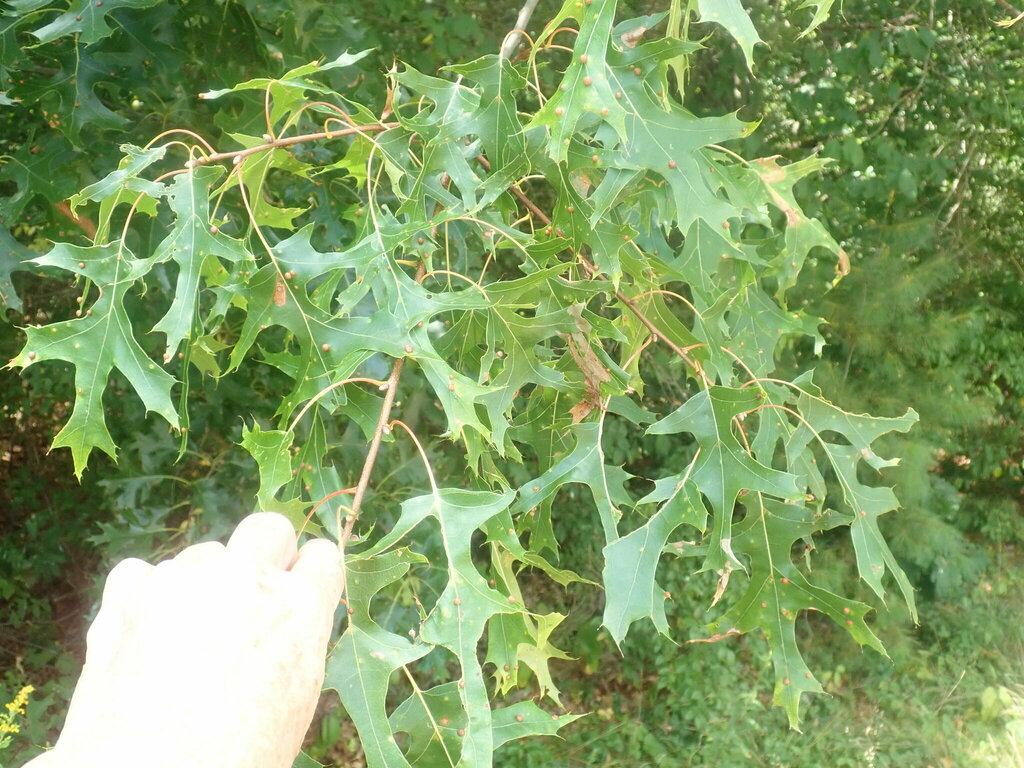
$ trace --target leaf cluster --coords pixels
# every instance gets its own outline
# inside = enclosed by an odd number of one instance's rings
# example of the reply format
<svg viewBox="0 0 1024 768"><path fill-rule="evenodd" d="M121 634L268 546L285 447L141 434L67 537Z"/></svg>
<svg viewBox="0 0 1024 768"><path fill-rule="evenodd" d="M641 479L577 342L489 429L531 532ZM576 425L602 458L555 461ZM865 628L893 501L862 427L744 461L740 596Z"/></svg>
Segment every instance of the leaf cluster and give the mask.
<svg viewBox="0 0 1024 768"><path fill-rule="evenodd" d="M820 324L793 296L831 287L801 279L809 259L829 259L837 282L850 268L845 250L797 204L795 185L824 166L824 160L745 159L728 147L755 129L735 114L697 116L674 97L670 72L701 49L692 40L648 34L666 15L620 20L614 0L568 1L515 62L491 54L430 76L406 64L391 72L384 105L366 104L336 83L364 57L348 53L202 93L204 102L236 119L234 130L216 146L190 127L168 131L142 146L125 145L119 167L73 196L69 209L96 216L96 236L88 246L59 243L33 263L73 275L82 293L78 317L25 328L26 344L10 364L21 369L59 360L75 367L75 404L54 445L70 448L79 476L95 450L117 456L103 403L112 382L122 382L188 446L192 402L251 368L274 370L273 415L259 422L239 403L243 445L255 462L260 483L255 505L336 537L347 552L347 616L326 675L355 724L370 766L489 765L495 749L512 738L554 732L576 716L547 713L531 700L492 710L492 701L526 687L559 704L550 662L568 657L551 640L564 616L537 608L523 584L529 572L563 585L586 580L559 565L553 518L594 512L602 533L604 625L619 644L635 622L647 619L667 635L667 594L656 578L660 562L717 576L705 642L756 631L767 639L775 668L775 700L796 727L802 693L822 691L796 643L796 623L808 611L818 611L859 644L883 650L865 619L871 606L825 589L795 556L826 531L844 531L853 543L859 576L880 600L891 577L913 614L914 593L877 523L899 503L877 473L897 463L875 452L879 437L911 429L916 413L890 419L847 413L829 402L807 372L781 379L777 361L789 344L821 345ZM680 460L661 476L641 477L608 460L603 435L613 422L676 446ZM376 456L411 439L426 476L395 510L375 469ZM435 588L415 596L416 618L400 632L377 611L381 598L421 579ZM701 22L721 24L746 50L749 19L736 1L725 16L699 7ZM414 397L439 413L436 433L398 403ZM354 430L366 446L361 468L338 459ZM448 678L423 688L415 670L437 657ZM435 460L454 450L465 470L437 473ZM387 706L401 671L408 698L395 709ZM155 322L130 310L140 301L150 306ZM539 72L557 80L546 92Z"/></svg>

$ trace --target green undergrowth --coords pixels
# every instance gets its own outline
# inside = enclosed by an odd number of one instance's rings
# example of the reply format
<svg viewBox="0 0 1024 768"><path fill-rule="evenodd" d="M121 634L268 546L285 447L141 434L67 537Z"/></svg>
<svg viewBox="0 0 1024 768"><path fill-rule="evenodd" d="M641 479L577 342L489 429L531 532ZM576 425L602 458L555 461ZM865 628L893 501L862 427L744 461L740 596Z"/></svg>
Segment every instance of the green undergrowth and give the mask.
<svg viewBox="0 0 1024 768"><path fill-rule="evenodd" d="M579 628L571 645L585 660L585 674L573 677L563 689L572 710L591 713L561 734L565 740L550 738L510 745L496 755L496 766L695 766L946 766L1020 766L1024 739L1024 582L1018 553L992 551L993 564L977 584L955 599L920 603L921 626L914 629L901 611L879 612L874 629L888 637L891 662L831 636L821 620L804 620L798 637L829 695L814 699L799 732L786 729L785 720L764 694L765 682L771 678L770 654L757 638L729 638L713 645L684 642L704 612L703 590L681 581L673 586L672 623L678 646L646 629L627 639L621 658L606 635L592 626Z"/></svg>

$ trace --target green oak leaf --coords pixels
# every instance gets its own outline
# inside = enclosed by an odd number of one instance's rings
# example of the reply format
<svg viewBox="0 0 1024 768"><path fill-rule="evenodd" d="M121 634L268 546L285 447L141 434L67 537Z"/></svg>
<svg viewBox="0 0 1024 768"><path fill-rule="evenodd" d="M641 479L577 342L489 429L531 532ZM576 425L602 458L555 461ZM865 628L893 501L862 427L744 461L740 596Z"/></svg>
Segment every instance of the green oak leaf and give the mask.
<svg viewBox="0 0 1024 768"><path fill-rule="evenodd" d="M236 188L240 182L245 185L247 197L253 218L258 225L289 230L294 228L294 219L305 212L307 208L279 206L270 200L267 188L268 175L273 171L281 171L296 175L304 175L309 166L298 159L295 154L285 149L275 148L245 158L238 168L226 179L221 191ZM229 135L245 149L263 145L267 142L263 137L248 136L241 134L233 133Z"/></svg>
<svg viewBox="0 0 1024 768"><path fill-rule="evenodd" d="M493 751L493 739L487 690L476 652L477 644L489 619L497 614L517 613L524 609L514 596L506 596L491 587L473 564L471 539L475 531L493 517L507 508L513 499L513 492L497 493L446 488L408 500L402 504L402 513L394 528L369 551L380 552L394 545L429 516L437 519L447 560L448 582L423 624L420 635L423 642L448 648L458 658L462 673L459 691L462 706L468 716L462 747L462 760L468 765L488 765Z"/></svg>
<svg viewBox="0 0 1024 768"><path fill-rule="evenodd" d="M459 731L464 731L468 720L461 708L457 684L446 683L424 691L417 691L397 707L390 720L393 730L408 734L409 740L405 755L411 766L450 766L458 764L461 738ZM579 714L552 715L544 711L531 701L524 701L493 711L494 749L510 741L536 735L554 735L562 728L583 716Z"/></svg>
<svg viewBox="0 0 1024 768"><path fill-rule="evenodd" d="M562 614L553 612L543 615L525 618L530 626L529 639L517 646L517 657L531 669L536 678L541 698L547 695L555 704L560 704L560 692L552 677L548 662L553 659L569 660L573 658L550 643L551 633L567 618Z"/></svg>
<svg viewBox="0 0 1024 768"><path fill-rule="evenodd" d="M55 133L49 133L30 145L22 146L15 152L0 159L5 182L12 183L17 187L9 196L0 199L0 224L12 227L26 206L38 196L53 204L61 202L75 191L78 180L69 170L76 154L63 137Z"/></svg>
<svg viewBox="0 0 1024 768"><path fill-rule="evenodd" d="M532 701L524 701L494 711L492 724L495 749L512 740L537 735L554 735L563 727L582 717L582 714L558 714L552 715L543 711Z"/></svg>
<svg viewBox="0 0 1024 768"><path fill-rule="evenodd" d="M537 552L527 549L523 546L515 529L511 512L504 511L491 518L486 525L488 540L493 544L500 545L510 559L541 570L555 582L564 587L572 583L595 584L570 570L557 568ZM499 570L507 571L507 567Z"/></svg>
<svg viewBox="0 0 1024 768"><path fill-rule="evenodd" d="M408 638L386 631L370 617L370 604L375 595L404 576L412 564L426 562L423 557L404 549L369 556L348 554L346 558L346 598L349 614L349 623L338 642L329 653L324 687L337 691L358 732L368 768L408 768L410 764L396 743L388 718L386 706L390 678L394 672L427 654L432 649L428 643L410 642Z"/></svg>
<svg viewBox="0 0 1024 768"><path fill-rule="evenodd" d="M812 19L798 37L801 38L808 35L825 21L828 17L835 0L804 0L798 7L798 9L809 8L814 7L814 13Z"/></svg>
<svg viewBox="0 0 1024 768"><path fill-rule="evenodd" d="M626 112L619 98L615 96L616 89L613 76L607 62L608 44L615 14L616 0L598 0L586 5L575 0L566 0L561 10L547 26L540 37L545 38L571 17L579 23L579 31L574 44L572 61L563 75L558 89L535 115L527 126L527 130L541 126L548 128L547 154L559 164L567 159L570 140L580 126L588 126L597 121L606 121L623 142L629 142L631 134L626 125Z"/></svg>
<svg viewBox="0 0 1024 768"><path fill-rule="evenodd" d="M125 144L120 147L124 155L117 168L102 179L85 187L70 198L69 206L73 214L87 201L101 201L100 219L106 227L111 211L123 202L151 215L155 215L158 201L166 192L166 187L161 183L142 178L140 173L165 157L168 147L164 145L143 149L130 144Z"/></svg>
<svg viewBox="0 0 1024 768"><path fill-rule="evenodd" d="M744 245L727 236L729 231L713 226L703 219L698 219L689 226L682 248L674 258L666 259L666 265L673 275L683 279L690 287L694 294L695 306L702 311L713 304L718 296L725 290L735 290L735 282L729 286L728 282L734 273L724 268L732 260L747 262L756 268L768 266L767 262L760 258L752 247Z"/></svg>
<svg viewBox="0 0 1024 768"><path fill-rule="evenodd" d="M497 615L491 618L488 627L488 653L485 662L495 665L494 676L497 690L503 694L520 685L521 661L534 675L541 697L548 696L555 704L560 704L560 693L551 675L549 664L550 659L568 660L573 658L550 643L551 632L565 619L565 615L552 612L545 615L536 615L524 613ZM511 552L492 549L492 561L498 582L519 604L524 601L513 566L518 558ZM488 521L487 533L492 545L498 541L506 543L515 536L511 533L504 536L494 530L496 521L503 523L509 516L506 511ZM499 624L497 631L491 626L495 622ZM580 580L573 574L573 580Z"/></svg>
<svg viewBox="0 0 1024 768"><path fill-rule="evenodd" d="M455 82L427 76L409 67L396 77L402 85L423 97L427 106L409 117L401 116L402 125L423 149L391 155L392 173L400 167L409 179L407 201L398 212L429 217L431 200L452 212L479 211L505 193L509 187L529 171L529 161L526 143L521 130L513 89L521 89L525 81L508 63L494 55L452 69L482 84L478 90L468 87L461 79ZM409 163L413 154L421 155L417 163ZM487 156L483 161L477 160L482 154Z"/></svg>
<svg viewBox="0 0 1024 768"><path fill-rule="evenodd" d="M297 498L277 499L280 490L293 479L291 447L294 439L294 433L279 430L265 431L255 424L251 428L243 426L241 444L254 458L258 466L260 486L257 495L257 511L268 512L277 512L286 516L298 530L303 524L308 504Z"/></svg>
<svg viewBox="0 0 1024 768"><path fill-rule="evenodd" d="M542 504L549 505L560 488L568 483L578 483L588 486L598 510L606 541L611 542L618 538L616 527L621 515L619 505L632 503L624 484L631 476L620 467L605 465L601 440L602 424L589 422L574 425L570 431L575 440L573 450L543 474L521 486L519 490L519 497L513 509L516 514L526 513ZM533 546L539 551L542 546Z"/></svg>
<svg viewBox="0 0 1024 768"><path fill-rule="evenodd" d="M344 53L330 62L313 62L293 68L279 78L255 78L237 84L232 87L204 92L199 97L205 100L216 100L230 93L254 90L264 93L269 90L271 105L269 114L271 123L276 125L282 117L293 114L307 101L307 91L328 96L334 93L333 89L309 77L322 72L352 65L371 53L369 49L354 54Z"/></svg>
<svg viewBox="0 0 1024 768"><path fill-rule="evenodd" d="M801 210L794 197L793 186L801 179L812 173L816 173L829 164L832 159L811 157L785 166L779 166L776 158L764 158L754 161L758 176L770 196L771 204L780 210L786 218L785 239L786 250L779 259L778 270L779 275L778 296L783 298L787 290L796 284L798 275L810 251L818 246L835 254L837 261L837 279L849 272L849 263L847 255L826 230L820 221L808 218Z"/></svg>
<svg viewBox="0 0 1024 768"><path fill-rule="evenodd" d="M675 208L673 212L676 226L685 233L696 219L704 219L714 228L728 227L730 219L739 214L735 205L714 193L719 183L705 154L705 147L745 136L751 132L753 125L742 122L734 114L699 118L674 102L658 100L652 93L652 86L663 66L656 58L646 56L646 47L642 46L617 52L611 59L610 80L615 90L621 94L625 114L626 138L617 146L609 146L597 153L602 167L641 172L667 182Z"/></svg>
<svg viewBox="0 0 1024 768"><path fill-rule="evenodd" d="M107 15L113 11L128 8L148 8L158 4L160 0L107 0L100 2L93 0L73 0L69 8L45 25L31 32L39 39L40 43L48 43L70 34L78 33L80 42L87 44L95 43L112 34L115 29L107 23Z"/></svg>
<svg viewBox="0 0 1024 768"><path fill-rule="evenodd" d="M798 504L788 504L758 496L747 504L747 517L737 526L733 542L733 550L749 563L749 580L743 593L722 617L708 627L712 633L749 632L760 628L771 649L776 678L774 702L786 711L791 727L798 728L801 693L822 693L822 687L807 667L797 645L795 631L797 616L803 611L814 610L825 614L861 645L867 645L885 656L884 648L864 620L870 606L837 595L811 583L792 562L791 550L799 539L809 540L813 533L840 522L820 519Z"/></svg>
<svg viewBox="0 0 1024 768"><path fill-rule="evenodd" d="M29 103L38 104L40 109L62 116L62 120L53 127L73 145L84 149L87 137L105 131L124 128L128 122L127 118L107 106L96 93L97 87L115 80L117 73L91 49L81 44L57 45L44 48L49 59L45 68L24 70L18 84L9 93ZM54 178L64 182L70 187L62 200L75 192L79 181L72 172L77 165L73 164L66 168L57 167Z"/></svg>
<svg viewBox="0 0 1024 768"><path fill-rule="evenodd" d="M520 658L536 674L540 695L552 695L556 701L559 693L551 678L547 663L550 658L568 659L567 655L547 641L551 630L564 618L557 614L535 617L522 613L494 615L488 622L488 642L485 662L494 666L493 676L496 690L503 695L520 686ZM485 528L488 540L492 545L492 564L506 590L521 601L522 596L517 583L513 566L517 561L539 569L563 586L576 582L594 584L571 571L556 568L538 554L524 548L514 527L511 514L506 510L490 519Z"/></svg>
<svg viewBox="0 0 1024 768"><path fill-rule="evenodd" d="M765 43L760 38L748 14L743 8L740 0L698 0L698 10L701 22L714 22L726 29L739 45L743 52L748 68L753 72L753 48L758 43Z"/></svg>
<svg viewBox="0 0 1024 768"><path fill-rule="evenodd" d="M283 399L278 414L285 416L326 387L349 376L361 362L373 352L382 352L392 357L404 357L411 338L405 329L399 326L394 312L382 308L370 315L338 316L316 305L310 295L310 282L335 269L346 269L388 258L375 247L367 248L362 241L343 253L321 254L308 243L312 227L306 227L272 248L273 261L252 274L238 290L245 303L246 317L229 361L229 372L239 366L261 333L273 326L281 326L291 333L298 347L298 353L282 352L278 364L296 381L292 391ZM335 389L329 403L344 403L344 394Z"/></svg>
<svg viewBox="0 0 1024 768"><path fill-rule="evenodd" d="M632 623L644 618L651 619L658 631L668 637L668 624L664 604L669 595L656 582L656 572L662 552L673 532L682 524L690 524L703 532L706 524L707 512L696 484L688 475L680 479L672 477L656 481L654 490L637 503L662 502L657 511L644 525L605 546L602 575L606 598L603 623L620 647Z"/></svg>
<svg viewBox="0 0 1024 768"><path fill-rule="evenodd" d="M294 477L294 493L299 493L299 487L306 487L309 498L318 502L329 497L334 501L330 503L318 504L316 508L317 519L336 541L341 539L346 514L339 505L351 505L351 496L337 492L345 488L340 473L333 463L324 460L331 448L322 411L317 411L311 416L312 424L295 457L299 466ZM353 387L349 394L349 407L362 391ZM374 411L374 422L379 411L379 405Z"/></svg>
<svg viewBox="0 0 1024 768"><path fill-rule="evenodd" d="M207 375L215 379L219 378L223 373L220 365L219 354L230 348L230 345L215 336L207 334L196 339L188 349L189 362L203 375Z"/></svg>
<svg viewBox="0 0 1024 768"><path fill-rule="evenodd" d="M454 208L460 203L463 209L470 210L477 208L477 194L483 181L474 168L474 158L480 152L471 134L476 134L475 118L481 109L479 92L457 81L453 82L425 75L409 67L397 76L401 84L433 102L433 108L429 107L402 121L403 128L423 138L421 167L405 166L412 181L407 190L408 199L398 213L416 216L427 207L437 204L445 208ZM450 179L450 187L443 179Z"/></svg>
<svg viewBox="0 0 1024 768"><path fill-rule="evenodd" d="M170 392L175 380L147 356L136 340L130 319L124 307L124 299L133 284L151 270L152 262L135 258L121 242L99 246L80 247L62 243L56 245L49 253L34 260L38 265L57 267L84 276L103 288L100 295L83 317L42 327L26 327L26 343L23 351L8 364L24 368L48 360L61 360L75 365L75 404L70 418L54 439L52 448L67 447L72 451L76 476L81 477L93 449L97 448L116 459L116 447L107 429L102 399L112 370L119 370L142 400L147 410L156 412L173 427L179 426L178 415L171 401Z"/></svg>
<svg viewBox="0 0 1024 768"><path fill-rule="evenodd" d="M389 719L392 730L396 733L405 733L409 739L404 753L410 765L414 768L434 766L456 766L461 750L460 730L464 734L468 719L464 710L457 682L450 682L425 690L417 690L396 708Z"/></svg>
<svg viewBox="0 0 1024 768"><path fill-rule="evenodd" d="M802 419L787 443L787 453L798 453L814 440L826 456L836 474L855 549L859 575L883 601L886 594L882 582L887 568L893 576L915 621L917 617L913 586L896 560L878 527L878 517L899 507L898 500L890 488L882 486L869 486L861 482L858 467L862 461L876 470L895 465L899 461L882 459L874 451L871 444L885 433L909 431L918 419L917 413L910 408L903 416L891 418L848 413L822 398L818 389L808 382L803 385L795 403ZM847 443L839 443L827 438L832 433L841 435Z"/></svg>
<svg viewBox="0 0 1024 768"><path fill-rule="evenodd" d="M304 751L301 751L296 757L292 765L292 768L325 768L324 765L311 757Z"/></svg>
<svg viewBox="0 0 1024 768"><path fill-rule="evenodd" d="M742 353L745 364L755 376L767 376L776 369L776 352L785 338L790 335L801 335L813 339L815 355L820 353L825 341L818 329L825 321L800 311L787 311L782 309L757 284L749 284L738 290L727 307L724 320L735 343L740 348L733 351ZM711 310L707 315L709 321L714 321L719 313Z"/></svg>
<svg viewBox="0 0 1024 768"><path fill-rule="evenodd" d="M519 647L530 642L531 638L525 615L517 613L512 614L496 614L487 623L487 652L484 663L494 667L492 675L495 689L500 695L505 695L520 686Z"/></svg>
<svg viewBox="0 0 1024 768"><path fill-rule="evenodd" d="M7 4L11 8L0 11L0 18L15 16L15 21L0 23L0 82L6 85L18 70L23 54L23 48L19 39L19 27L24 20L24 15L34 9L20 10L15 5L26 0L11 0Z"/></svg>
<svg viewBox="0 0 1024 768"><path fill-rule="evenodd" d="M655 324L663 335L678 347L692 349L691 358L704 368L714 359L718 360L722 354L716 350L710 350L667 306L665 298L662 294L644 291L633 300L635 306L642 311L645 316ZM630 384L640 394L644 393L644 380L639 371L639 350L649 341L651 333L648 327L640 322L626 307L620 305L620 314L615 323L627 341L623 356L630 362L625 370L631 375ZM731 362L721 361L727 368L731 368ZM683 375L694 375L692 371L688 371Z"/></svg>
<svg viewBox="0 0 1024 768"><path fill-rule="evenodd" d="M219 167L203 166L178 175L165 193L175 217L170 233L156 248L152 258L157 262L174 261L178 266L177 282L170 308L152 329L167 335L166 356L173 356L183 340L191 336L195 324L203 270L224 270L217 258L238 262L253 258L242 241L231 238L217 230L210 222L208 188L223 172Z"/></svg>
<svg viewBox="0 0 1024 768"><path fill-rule="evenodd" d="M23 271L30 268L27 263L38 255L14 239L6 228L0 226L0 320L7 321L7 308L21 313L22 305L11 279L11 273L19 270Z"/></svg>
<svg viewBox="0 0 1024 768"><path fill-rule="evenodd" d="M718 386L700 392L670 414L647 429L647 434L674 434L687 431L696 437L699 452L693 465L675 477L679 481L691 479L711 504L713 512L712 534L707 557L701 570L719 571L728 563L735 568L743 567L732 550L731 531L734 507L741 491L753 491L771 494L782 499L801 499L803 495L794 475L772 469L756 461L741 444L737 434L742 427L738 418L762 404L762 398L755 389L734 389Z"/></svg>
<svg viewBox="0 0 1024 768"><path fill-rule="evenodd" d="M527 147L516 103L515 92L524 89L526 81L522 74L505 59L491 55L464 64L447 67L452 71L479 84L481 104L470 129L479 136L480 142L491 166L490 175L486 183L491 183L491 178L506 179L509 184L528 169Z"/></svg>
<svg viewBox="0 0 1024 768"><path fill-rule="evenodd" d="M868 486L860 482L857 476L857 466L863 455L855 446L828 445L826 451L838 476L845 505L854 515L849 522L850 532L857 558L858 571L861 577L883 601L886 592L882 582L887 568L897 583L913 619L917 622L917 614L914 590L905 573L896 560L878 526L878 518L883 514L896 510L899 506L898 499L890 487Z"/></svg>
<svg viewBox="0 0 1024 768"><path fill-rule="evenodd" d="M502 445L508 422L507 417L515 397L522 387L531 384L562 390L569 389L565 376L552 365L545 363L536 353L537 345L560 333L569 333L575 330L574 320L565 309L529 316L518 309L495 306L487 313L485 339L486 348L498 359L499 370L493 375L489 389L480 399L487 410L495 444Z"/></svg>

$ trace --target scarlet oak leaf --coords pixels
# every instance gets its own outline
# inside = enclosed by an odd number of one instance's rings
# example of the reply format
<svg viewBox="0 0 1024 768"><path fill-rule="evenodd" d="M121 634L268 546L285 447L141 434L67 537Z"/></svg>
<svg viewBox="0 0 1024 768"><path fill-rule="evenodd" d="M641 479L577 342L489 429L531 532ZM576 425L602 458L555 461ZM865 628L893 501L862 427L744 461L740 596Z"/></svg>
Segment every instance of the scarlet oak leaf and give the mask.
<svg viewBox="0 0 1024 768"><path fill-rule="evenodd" d="M0 227L0 320L6 320L6 309L10 309L20 312L22 307L20 299L11 280L11 272L27 268L23 265L37 254L16 241L5 228Z"/></svg>
<svg viewBox="0 0 1024 768"><path fill-rule="evenodd" d="M787 712L791 727L798 728L801 693L821 692L822 688L806 665L796 644L795 626L800 611L815 610L824 613L862 645L866 645L885 655L884 647L863 620L871 606L844 598L815 585L793 564L790 553L795 542L840 521L816 517L799 504L787 504L761 497L754 497L747 505L747 516L738 526L733 542L733 550L749 564L750 576L742 595L721 618L708 627L710 633L748 632L760 629L768 641L776 674L775 703Z"/></svg>
<svg viewBox="0 0 1024 768"><path fill-rule="evenodd" d="M488 620L496 614L515 613L523 610L519 602L489 586L472 562L471 539L476 529L507 508L513 498L512 492L496 493L448 488L408 500L402 506L402 514L393 530L375 545L372 552L379 552L393 545L430 516L437 519L447 562L448 582L422 626L421 637L425 643L447 647L460 660L462 685L458 688L461 704L468 716L462 747L462 758L467 765L486 764L494 750L487 690L476 654L476 647Z"/></svg>
<svg viewBox="0 0 1024 768"><path fill-rule="evenodd" d="M356 555L346 557L346 600L350 623L328 656L324 687L337 691L348 714L359 732L361 745L369 768L402 768L410 765L395 741L388 719L386 704L389 679L394 672L425 655L431 650L431 646L385 630L370 617L370 601L383 589L404 576L413 563L425 561L423 557L403 549L368 557Z"/></svg>
<svg viewBox="0 0 1024 768"><path fill-rule="evenodd" d="M148 410L156 412L173 427L179 426L178 415L169 396L176 380L148 357L135 338L132 326L123 304L126 293L151 267L151 261L135 259L122 243L117 242L102 246L81 247L60 243L48 253L34 260L38 265L58 267L85 276L101 287L100 297L81 318L45 326L26 328L26 345L10 365L24 367L48 360L62 360L75 366L75 403L70 418L55 438L52 447L69 447L72 452L76 475L80 478L93 449L97 448L116 459L116 447L107 429L103 401L111 372L115 368L125 376Z"/></svg>
<svg viewBox="0 0 1024 768"><path fill-rule="evenodd" d="M748 68L753 71L753 48L758 43L765 43L760 38L748 14L742 6L740 0L699 0L698 7L701 22L714 22L722 26L736 41L742 49Z"/></svg>
<svg viewBox="0 0 1024 768"><path fill-rule="evenodd" d="M570 140L580 124L598 120L606 121L624 142L628 136L625 121L625 110L615 95L615 89L607 62L608 42L614 21L616 1L612 0L596 0L591 4L585 5L574 0L566 0L560 12L546 27L542 37L549 35L567 19L574 18L580 25L573 51L574 55L558 89L537 113L527 127L546 126L549 130L546 152L558 163L567 159Z"/></svg>
<svg viewBox="0 0 1024 768"><path fill-rule="evenodd" d="M589 422L574 425L570 430L576 441L572 451L539 477L523 485L519 490L519 498L514 507L514 512L529 510L553 496L563 484L580 483L588 486L597 508L606 540L610 542L618 538L616 527L621 515L619 505L631 503L631 499L623 484L631 476L620 467L606 465L604 461L604 451L601 445L601 424Z"/></svg>
<svg viewBox="0 0 1024 768"><path fill-rule="evenodd" d="M157 248L152 259L157 262L173 260L178 266L178 275L173 299L167 312L157 323L154 329L167 335L167 355L174 355L182 340L190 336L196 320L197 305L204 271L224 270L217 258L232 262L245 260L248 254L242 243L219 232L211 226L207 189L222 173L221 168L205 166L178 175L166 193L175 221L172 231Z"/></svg>
<svg viewBox="0 0 1024 768"><path fill-rule="evenodd" d="M663 551L672 533L682 524L687 523L703 531L707 513L696 485L685 472L682 479L671 477L656 481L654 490L638 503L662 502L656 513L642 526L605 546L603 576L606 598L603 623L620 646L632 623L648 617L662 634L668 635L668 622L665 611L666 592L656 582L656 571Z"/></svg>
<svg viewBox="0 0 1024 768"><path fill-rule="evenodd" d="M783 499L797 499L803 496L794 476L763 465L749 455L737 436L741 427L734 421L762 403L755 389L735 389L716 386L698 393L668 416L648 428L647 434L672 434L689 431L696 438L699 451L693 466L675 477L679 482L690 478L711 503L713 514L712 534L707 555L702 570L719 571L729 560L734 567L744 568L731 549L731 534L733 509L741 491L756 491L770 494Z"/></svg>
<svg viewBox="0 0 1024 768"><path fill-rule="evenodd" d="M69 8L45 25L32 32L43 44L77 32L82 43L88 44L97 42L113 33L113 28L107 22L107 15L113 11L124 8L147 8L158 4L159 0L107 0L103 3L92 0L74 0Z"/></svg>

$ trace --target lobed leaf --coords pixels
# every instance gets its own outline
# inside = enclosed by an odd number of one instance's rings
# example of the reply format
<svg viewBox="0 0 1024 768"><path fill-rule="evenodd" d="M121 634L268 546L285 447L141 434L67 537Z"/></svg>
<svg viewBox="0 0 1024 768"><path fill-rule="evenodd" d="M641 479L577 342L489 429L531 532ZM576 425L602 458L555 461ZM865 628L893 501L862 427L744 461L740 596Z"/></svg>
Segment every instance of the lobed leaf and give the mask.
<svg viewBox="0 0 1024 768"><path fill-rule="evenodd" d="M753 72L753 48L758 43L765 43L759 36L748 14L743 8L740 0L698 0L698 9L701 22L714 22L726 29L739 45L743 52L748 68Z"/></svg>
<svg viewBox="0 0 1024 768"><path fill-rule="evenodd" d="M99 297L79 318L42 327L26 327L26 346L8 365L24 368L48 360L61 360L74 365L76 394L71 416L54 439L52 448L67 447L72 451L76 476L81 477L92 451L97 448L116 459L116 447L107 429L103 401L112 369L120 370L148 410L156 412L174 428L180 423L170 396L175 379L150 359L135 338L131 321L124 307L124 299L130 288L151 269L152 261L136 259L122 242L82 247L60 243L47 254L33 260L37 265L57 267L83 276L104 287Z"/></svg>

